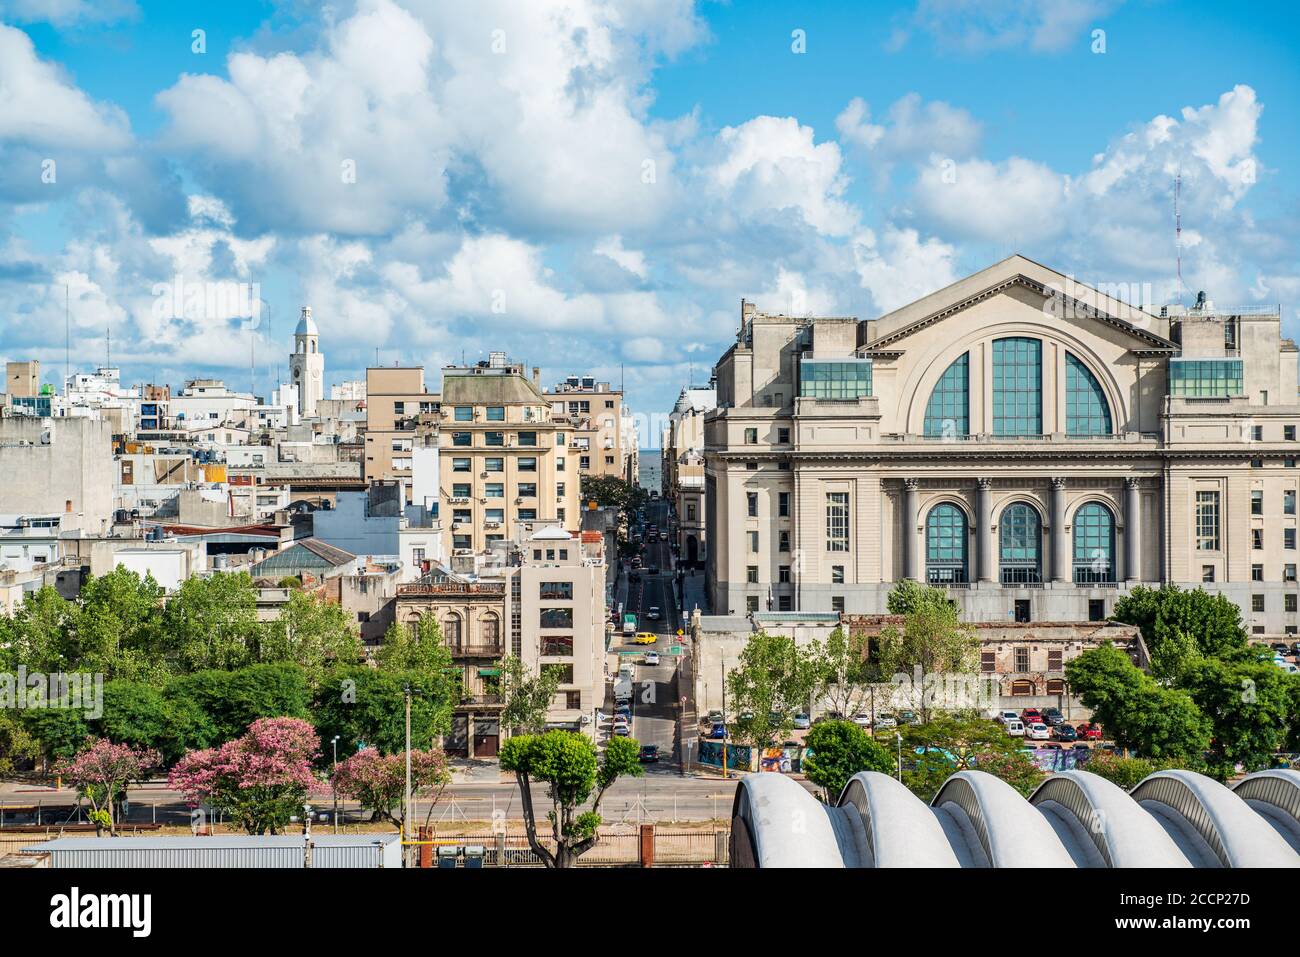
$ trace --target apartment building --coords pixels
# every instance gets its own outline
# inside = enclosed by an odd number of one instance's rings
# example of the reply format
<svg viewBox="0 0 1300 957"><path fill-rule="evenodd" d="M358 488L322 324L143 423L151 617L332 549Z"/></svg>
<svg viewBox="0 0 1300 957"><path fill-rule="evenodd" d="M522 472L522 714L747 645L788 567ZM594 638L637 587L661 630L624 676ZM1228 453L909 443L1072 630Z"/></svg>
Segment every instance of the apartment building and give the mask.
<svg viewBox="0 0 1300 957"><path fill-rule="evenodd" d="M676 532L679 561L694 566L703 564L706 555L704 437L704 419L706 414L716 407L716 391L712 388L691 388L682 390L665 426L661 445L663 494L672 503L677 520Z"/></svg>
<svg viewBox="0 0 1300 957"><path fill-rule="evenodd" d="M1297 626L1296 539L1300 410L1296 345L1281 335L1279 306L1217 308L1202 293L1195 306L1144 310L1020 256L1014 256L877 319L770 316L743 302L737 339L716 364L718 408L705 418L707 576L713 607L720 613L765 609L880 614L892 584L906 577L948 587L969 621L1101 620L1119 596L1140 583L1207 587L1236 601L1254 635L1294 634Z"/></svg>
<svg viewBox="0 0 1300 957"><path fill-rule="evenodd" d="M605 689L603 663L606 636L605 557L600 533L571 533L553 524L500 547L505 560L479 577L458 576L440 568L413 583L398 586L395 620L414 627L427 615L434 615L463 680L465 695L455 708L447 750L472 757L494 757L501 739L500 665L502 656L513 655L532 671L554 664L565 670L547 718L547 727L594 733L594 711L602 703Z"/></svg>
<svg viewBox="0 0 1300 957"><path fill-rule="evenodd" d="M573 424L574 432L571 448L579 475L616 476L632 483L636 480L639 459L637 433L622 391L612 389L609 382L602 382L590 375L570 375L545 394L555 419L566 418Z"/></svg>
<svg viewBox="0 0 1300 957"><path fill-rule="evenodd" d="M412 455L417 424L420 415L435 416L439 410L439 397L426 392L423 367L394 367L368 367L366 379L366 431L364 447L364 477L367 482L398 480L405 482L409 490L413 476Z"/></svg>

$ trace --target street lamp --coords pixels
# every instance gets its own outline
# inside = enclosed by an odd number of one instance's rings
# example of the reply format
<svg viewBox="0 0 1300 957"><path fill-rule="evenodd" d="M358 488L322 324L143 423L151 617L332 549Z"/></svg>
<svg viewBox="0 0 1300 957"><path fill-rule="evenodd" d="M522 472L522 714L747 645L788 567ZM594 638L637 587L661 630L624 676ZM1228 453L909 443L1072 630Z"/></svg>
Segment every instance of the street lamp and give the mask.
<svg viewBox="0 0 1300 957"><path fill-rule="evenodd" d="M333 818L334 832L338 834L338 806L336 786L335 786L333 779L331 789L333 796ZM337 768L337 745L340 737L336 735L332 738L333 758L333 776L336 780Z"/></svg>
<svg viewBox="0 0 1300 957"><path fill-rule="evenodd" d="M902 759L901 732L896 731L897 753L897 779L901 784L901 761Z"/></svg>

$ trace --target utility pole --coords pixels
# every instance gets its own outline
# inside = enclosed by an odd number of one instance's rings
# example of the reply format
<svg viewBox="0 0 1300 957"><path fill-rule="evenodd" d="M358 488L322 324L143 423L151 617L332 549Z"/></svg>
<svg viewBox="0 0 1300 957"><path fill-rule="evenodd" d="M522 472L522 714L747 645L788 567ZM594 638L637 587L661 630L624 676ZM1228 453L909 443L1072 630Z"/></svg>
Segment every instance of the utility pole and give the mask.
<svg viewBox="0 0 1300 957"><path fill-rule="evenodd" d="M727 726L726 693L725 656L723 656L720 664L722 696L722 708L723 728L724 734L722 748L722 764L723 778L726 779L728 775L727 760L727 742L726 735L728 732Z"/></svg>
<svg viewBox="0 0 1300 957"><path fill-rule="evenodd" d="M411 812L411 689L408 684L405 689L405 810L403 820L403 840L409 840L409 824Z"/></svg>

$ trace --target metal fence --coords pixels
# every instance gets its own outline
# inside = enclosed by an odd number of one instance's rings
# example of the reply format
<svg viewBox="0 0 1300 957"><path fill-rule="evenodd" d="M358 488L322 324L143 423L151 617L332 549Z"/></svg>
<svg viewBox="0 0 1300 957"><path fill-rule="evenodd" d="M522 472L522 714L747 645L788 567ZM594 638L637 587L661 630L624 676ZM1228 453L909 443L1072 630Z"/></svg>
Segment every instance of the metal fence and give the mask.
<svg viewBox="0 0 1300 957"><path fill-rule="evenodd" d="M477 847L483 849L483 865L487 867L539 867L543 864L529 845L526 833L521 830L462 832L433 828L426 838L433 846L436 867L437 847ZM654 866L726 865L729 832L725 830L703 829L654 829ZM641 836L639 830L623 828L600 828L600 840L579 859L579 866L628 867L641 866ZM406 849L408 866L417 866L420 846L413 844ZM553 840L541 838L539 843L552 851L556 845Z"/></svg>

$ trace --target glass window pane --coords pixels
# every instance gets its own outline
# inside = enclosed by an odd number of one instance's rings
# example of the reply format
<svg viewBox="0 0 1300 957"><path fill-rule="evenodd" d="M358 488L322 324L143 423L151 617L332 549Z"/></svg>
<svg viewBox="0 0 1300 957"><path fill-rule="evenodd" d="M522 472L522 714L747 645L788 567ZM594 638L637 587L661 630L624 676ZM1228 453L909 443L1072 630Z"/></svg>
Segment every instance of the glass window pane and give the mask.
<svg viewBox="0 0 1300 957"><path fill-rule="evenodd" d="M1066 391L1067 403L1066 430L1068 435L1112 435L1112 424L1108 402L1099 382L1089 369L1071 353L1066 354Z"/></svg>
<svg viewBox="0 0 1300 957"><path fill-rule="evenodd" d="M993 430L995 435L1036 435L1042 433L1041 356L1041 340L1024 337L1008 337L993 342Z"/></svg>
<svg viewBox="0 0 1300 957"><path fill-rule="evenodd" d="M924 422L924 435L929 436L952 436L969 434L969 353L965 353L952 363L937 382L927 405Z"/></svg>

